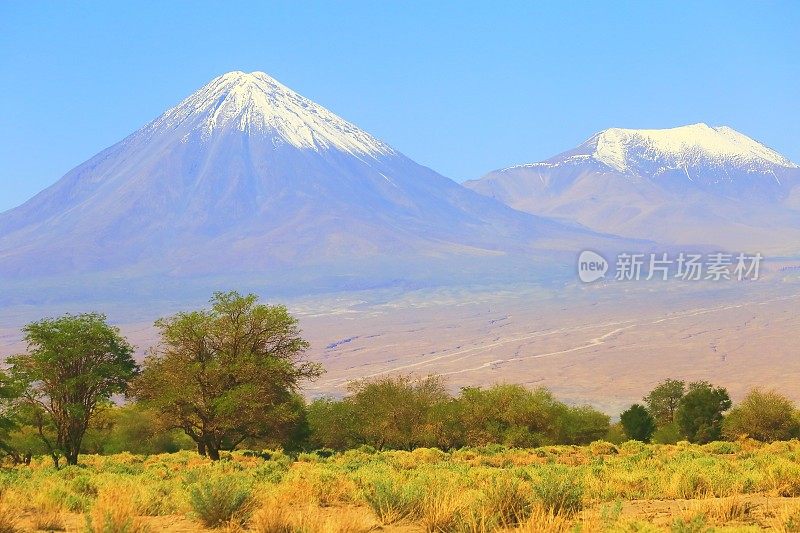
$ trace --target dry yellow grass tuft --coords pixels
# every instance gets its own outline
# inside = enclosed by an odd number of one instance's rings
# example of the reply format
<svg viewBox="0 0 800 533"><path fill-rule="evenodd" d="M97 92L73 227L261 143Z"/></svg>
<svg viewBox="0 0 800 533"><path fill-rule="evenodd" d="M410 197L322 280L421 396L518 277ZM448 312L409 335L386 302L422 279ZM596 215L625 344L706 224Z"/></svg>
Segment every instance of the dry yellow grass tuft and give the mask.
<svg viewBox="0 0 800 533"><path fill-rule="evenodd" d="M269 497L264 501L259 509L254 512L246 529L255 533L293 533L306 532L335 533L366 533L379 527L375 521L364 508L351 507L331 508L324 508L311 504L293 505L289 502L273 497Z"/></svg>
<svg viewBox="0 0 800 533"><path fill-rule="evenodd" d="M112 489L108 489L99 493L97 498L87 518L87 533L151 533L152 530L138 514L136 508L128 497Z"/></svg>
<svg viewBox="0 0 800 533"><path fill-rule="evenodd" d="M43 499L35 508L32 512L32 523L34 528L38 530L51 531L66 531L66 526L64 512L61 506L51 500Z"/></svg>
<svg viewBox="0 0 800 533"><path fill-rule="evenodd" d="M21 525L18 512L3 503L0 503L0 533L22 533L26 530Z"/></svg>

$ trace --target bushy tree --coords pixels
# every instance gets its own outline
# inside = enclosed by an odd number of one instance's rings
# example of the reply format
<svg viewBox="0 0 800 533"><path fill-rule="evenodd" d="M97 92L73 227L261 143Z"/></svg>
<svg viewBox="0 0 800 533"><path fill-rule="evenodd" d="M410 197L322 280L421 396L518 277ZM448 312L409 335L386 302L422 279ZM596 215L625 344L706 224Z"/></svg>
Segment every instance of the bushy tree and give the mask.
<svg viewBox="0 0 800 533"><path fill-rule="evenodd" d="M0 452L12 457L16 463L20 461L19 452L13 445L12 440L12 432L18 428L16 417L17 410L15 401L18 399L20 392L9 377L5 372L0 371Z"/></svg>
<svg viewBox="0 0 800 533"><path fill-rule="evenodd" d="M611 443L617 445L621 444L629 439L621 423L617 421L617 423L610 425L609 430L603 440Z"/></svg>
<svg viewBox="0 0 800 533"><path fill-rule="evenodd" d="M715 387L707 382L701 381L690 384L686 393L681 400L675 415L677 423L684 437L691 442L700 443L707 443L720 438L723 413L731 407L731 401L727 390L721 387Z"/></svg>
<svg viewBox="0 0 800 533"><path fill-rule="evenodd" d="M10 374L19 388L28 419L34 426L57 467L62 454L69 465L76 465L82 441L98 406L116 394L124 392L130 379L136 374L137 366L132 357L133 349L121 335L118 329L107 324L105 315L90 313L45 319L26 325L24 330L28 353L9 358Z"/></svg>
<svg viewBox="0 0 800 533"><path fill-rule="evenodd" d="M167 427L181 429L196 443L198 452L217 460L221 450L234 448L246 440L266 438L276 431L285 429L289 420L296 419L296 393L301 381L318 377L322 371L320 366L301 359L308 344L301 337L297 321L284 307L258 304L256 295L242 296L235 292L213 294L210 309L181 313L155 322L160 334L160 343L145 359L142 375L135 381L133 396L147 408L157 412Z"/></svg>
<svg viewBox="0 0 800 533"><path fill-rule="evenodd" d="M467 445L478 446L495 443L501 443L511 446L530 447L553 443L558 429L557 421L563 404L557 401L548 390L541 388L530 390L520 385L501 384L485 389L471 387L463 388L458 398Z"/></svg>
<svg viewBox="0 0 800 533"><path fill-rule="evenodd" d="M656 429L655 419L653 417L645 407L639 404L634 404L621 414L620 420L627 436L631 439L646 442L650 441Z"/></svg>
<svg viewBox="0 0 800 533"><path fill-rule="evenodd" d="M675 444L682 440L683 437L677 423L673 422L673 423L657 427L650 441L657 444Z"/></svg>
<svg viewBox="0 0 800 533"><path fill-rule="evenodd" d="M680 402L686 391L686 386L684 381L672 379L666 379L660 383L644 398L644 402L659 427L668 425L674 422L676 413Z"/></svg>
<svg viewBox="0 0 800 533"><path fill-rule="evenodd" d="M420 446L430 446L444 449L492 444L526 447L555 443L583 444L604 438L609 430L609 417L588 406L571 407L555 400L551 393L543 388L531 390L519 385L496 385L487 389L466 387L454 398L449 395L441 379L431 377L421 380L401 376L356 382L350 386L349 395L342 400L323 399L312 402L307 415L310 431L309 447L326 447L342 450L364 443L379 448L409 449Z"/></svg>
<svg viewBox="0 0 800 533"><path fill-rule="evenodd" d="M467 445L465 430L463 425L464 411L464 405L456 398L450 398L432 406L428 414L428 428L425 445L431 447L447 450L460 448Z"/></svg>
<svg viewBox="0 0 800 533"><path fill-rule="evenodd" d="M746 397L727 414L723 423L723 432L726 438L733 439L743 436L748 436L759 441L768 442L791 439L800 436L800 427L795 406L790 399L774 391L763 391L756 389L749 393Z"/></svg>
<svg viewBox="0 0 800 533"><path fill-rule="evenodd" d="M553 441L562 444L581 445L604 439L610 430L610 417L590 406L569 406L562 404L556 408L556 432Z"/></svg>
<svg viewBox="0 0 800 533"><path fill-rule="evenodd" d="M438 423L459 422L448 418L444 420L437 417L441 407L452 402L440 378L434 376L416 380L411 375L362 380L351 383L348 387L348 396L341 400L326 398L316 400L308 406L309 447L342 450L365 444L381 449L409 449L421 446L442 446L439 440ZM448 437L442 436L445 443Z"/></svg>
<svg viewBox="0 0 800 533"><path fill-rule="evenodd" d="M363 443L360 434L360 426L355 413L352 402L327 398L321 398L313 401L308 407L306 416L309 429L309 445L311 449L328 448L341 451L353 448Z"/></svg>
<svg viewBox="0 0 800 533"><path fill-rule="evenodd" d="M347 399L358 426L358 436L362 443L373 445L377 448L411 449L422 445L429 440L429 416L434 405L449 399L441 378L431 376L421 379L414 379L409 376L400 376L358 381L349 386L349 395Z"/></svg>

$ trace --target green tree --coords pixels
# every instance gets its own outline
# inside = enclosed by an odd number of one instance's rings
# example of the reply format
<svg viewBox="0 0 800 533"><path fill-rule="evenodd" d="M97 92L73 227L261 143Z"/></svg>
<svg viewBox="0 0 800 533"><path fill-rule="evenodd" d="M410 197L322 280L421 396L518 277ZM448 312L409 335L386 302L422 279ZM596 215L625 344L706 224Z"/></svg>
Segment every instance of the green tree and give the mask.
<svg viewBox="0 0 800 533"><path fill-rule="evenodd" d="M555 410L557 414L556 423L556 431L553 441L559 444L581 445L604 439L610 430L610 417L590 406L568 406L563 404Z"/></svg>
<svg viewBox="0 0 800 533"><path fill-rule="evenodd" d="M659 427L667 425L675 421L675 416L681 399L684 395L686 391L686 386L684 381L672 379L666 379L655 387L643 400L646 405L648 410L655 420Z"/></svg>
<svg viewBox="0 0 800 533"><path fill-rule="evenodd" d="M16 463L20 460L18 450L12 445L12 432L18 428L16 417L16 401L19 396L19 391L7 374L0 370L0 452L4 453L12 457Z"/></svg>
<svg viewBox="0 0 800 533"><path fill-rule="evenodd" d="M280 416L274 417L270 424L270 430L265 434L249 437L242 442L241 446L250 449L281 449L291 452L301 451L307 448L310 435L310 430L307 417L307 406L304 398L299 392L295 391L281 404Z"/></svg>
<svg viewBox="0 0 800 533"><path fill-rule="evenodd" d="M616 423L609 426L609 430L603 440L611 443L617 445L621 444L629 439L620 421Z"/></svg>
<svg viewBox="0 0 800 533"><path fill-rule="evenodd" d="M790 399L774 391L763 391L756 389L751 392L725 416L723 424L723 432L726 438L733 439L743 436L747 436L763 442L770 442L782 440L788 440L800 436L800 426L797 419L795 406Z"/></svg>
<svg viewBox="0 0 800 533"><path fill-rule="evenodd" d="M408 376L400 376L353 382L349 387L350 396L346 399L352 405L352 414L357 422L359 437L362 443L372 445L377 448L411 449L422 445L429 437L429 418L434 405L446 401L449 397L441 379L433 376L418 380Z"/></svg>
<svg viewBox="0 0 800 533"><path fill-rule="evenodd" d="M317 378L322 372L321 366L301 359L309 343L301 338L297 320L289 314L285 307L259 304L256 295L242 296L235 292L213 294L210 309L191 312L184 312L156 322L162 342L145 359L142 373L135 382L132 395L147 408L157 411L167 427L181 429L195 442L199 453L217 460L221 450L234 448L245 440L264 438L284 429L289 421L297 418L296 393L302 380Z"/></svg>
<svg viewBox="0 0 800 533"><path fill-rule="evenodd" d="M458 399L467 446L479 446L495 443L505 444L511 446L530 447L557 442L558 418L563 406L548 390L541 388L530 390L520 385L501 384L485 389L470 386L462 389Z"/></svg>
<svg viewBox="0 0 800 533"><path fill-rule="evenodd" d="M731 401L727 390L721 387L715 387L707 382L701 381L690 384L686 393L681 400L675 415L677 423L684 437L691 442L705 443L720 439L723 413L731 407Z"/></svg>
<svg viewBox="0 0 800 533"><path fill-rule="evenodd" d="M462 421L464 416L463 412L464 404L451 397L446 400L433 405L428 415L428 420L425 446L447 450L460 448L466 445L465 432Z"/></svg>
<svg viewBox="0 0 800 533"><path fill-rule="evenodd" d="M682 440L682 435L677 423L674 422L669 424L657 427L650 441L657 444L675 444Z"/></svg>
<svg viewBox="0 0 800 533"><path fill-rule="evenodd" d="M118 329L107 324L105 315L89 313L44 319L27 325L24 330L28 353L9 358L10 374L18 385L23 400L40 437L57 467L62 454L69 465L76 465L83 438L98 406L116 394L124 392L130 379L134 377L137 367L132 355L134 350L121 335ZM48 427L53 427L54 436L49 436Z"/></svg>
<svg viewBox="0 0 800 533"><path fill-rule="evenodd" d="M326 398L322 398L314 401L309 405L306 414L309 430L309 444L312 449L329 448L340 451L351 449L362 443L359 431L359 425L352 402L345 400L338 400Z"/></svg>
<svg viewBox="0 0 800 533"><path fill-rule="evenodd" d="M639 404L634 404L621 414L620 420L627 436L631 439L646 442L650 441L656 429L656 425L655 420L645 407Z"/></svg>

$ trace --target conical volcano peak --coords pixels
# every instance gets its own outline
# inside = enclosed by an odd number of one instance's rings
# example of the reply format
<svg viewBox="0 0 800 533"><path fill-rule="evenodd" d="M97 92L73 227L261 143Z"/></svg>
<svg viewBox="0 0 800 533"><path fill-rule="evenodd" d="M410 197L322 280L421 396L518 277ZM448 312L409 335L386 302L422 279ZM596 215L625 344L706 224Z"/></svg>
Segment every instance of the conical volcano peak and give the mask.
<svg viewBox="0 0 800 533"><path fill-rule="evenodd" d="M214 137L236 131L249 135L269 138L274 146L289 145L297 148L321 151L332 149L350 153L374 156L393 154L393 150L387 145L323 107L302 96L263 72L232 71L217 77L150 124L146 129L148 135L178 131L184 142L195 141L205 142Z"/></svg>
<svg viewBox="0 0 800 533"><path fill-rule="evenodd" d="M182 279L204 284L203 280L244 279L338 290L356 287L383 287L401 280L431 280L431 268L440 268L448 284L466 267L479 262L480 279L506 262L529 261L529 254L586 248L607 238L519 212L473 192L402 155L369 134L261 72L236 72L218 76L148 125L91 158L21 206L0 215L0 279L107 272L110 279Z"/></svg>
<svg viewBox="0 0 800 533"><path fill-rule="evenodd" d="M233 92L244 93L260 93L266 95L273 95L281 93L294 93L289 88L283 85L275 79L263 72L259 71L248 73L241 71L232 71L215 78L208 83L203 89L208 87L216 90L221 93Z"/></svg>

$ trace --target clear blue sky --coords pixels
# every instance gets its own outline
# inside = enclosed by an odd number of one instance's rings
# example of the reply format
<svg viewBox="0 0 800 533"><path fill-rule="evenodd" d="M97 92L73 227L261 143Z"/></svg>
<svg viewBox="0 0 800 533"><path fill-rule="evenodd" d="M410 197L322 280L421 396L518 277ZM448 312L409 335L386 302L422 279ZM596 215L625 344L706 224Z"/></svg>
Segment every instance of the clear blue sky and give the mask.
<svg viewBox="0 0 800 533"><path fill-rule="evenodd" d="M540 160L575 146L596 131L609 127L659 128L699 122L732 126L800 162L800 2L569 2L518 2L288 2L247 4L234 2L34 2L0 1L0 83L2 102L0 137L0 211L17 205L56 180L73 167L137 129L217 75L232 70L263 71L384 140L411 157L460 182L511 164Z"/></svg>

